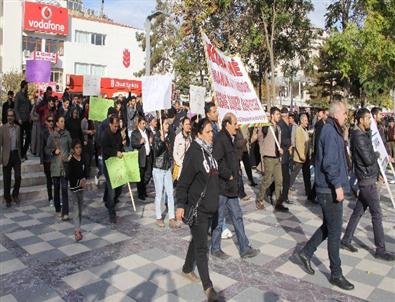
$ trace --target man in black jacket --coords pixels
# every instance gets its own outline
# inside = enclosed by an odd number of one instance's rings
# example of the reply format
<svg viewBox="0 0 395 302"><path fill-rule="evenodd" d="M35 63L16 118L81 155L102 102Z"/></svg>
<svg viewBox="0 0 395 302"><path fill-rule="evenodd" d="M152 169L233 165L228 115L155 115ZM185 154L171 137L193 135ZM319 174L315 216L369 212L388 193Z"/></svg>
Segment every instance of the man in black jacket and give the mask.
<svg viewBox="0 0 395 302"><path fill-rule="evenodd" d="M372 144L370 129L371 121L371 115L368 109L363 108L358 111L356 118L358 125L353 131L351 135L351 149L354 165L355 173L358 180L359 190L360 188L358 199L353 212L351 216L341 243L341 248L354 252L359 251L351 243L355 231L359 221L365 211L368 207L372 217L373 230L376 249L375 257L382 260L391 261L395 261L395 255L385 250L385 243L380 202L380 197L376 183L378 177L379 171L378 163L379 153L374 151Z"/></svg>
<svg viewBox="0 0 395 302"><path fill-rule="evenodd" d="M291 161L290 157L289 150L291 146L292 130L291 126L289 124L289 114L288 110L285 106L281 111L281 115L282 119L279 121L278 125L281 129L281 147L284 151L281 161L283 181L283 186L281 196L282 200L287 203L291 203L288 197L290 182L290 165Z"/></svg>
<svg viewBox="0 0 395 302"><path fill-rule="evenodd" d="M116 223L116 216L115 207L116 201L120 195L122 190L122 186L114 189L112 188L107 168L105 162L108 158L118 156L116 157L122 158L123 146L123 140L119 126L119 118L113 114L109 119L109 126L102 135L102 148L104 167L104 174L106 178L106 184L107 194L105 197L105 203L110 215L110 223Z"/></svg>
<svg viewBox="0 0 395 302"><path fill-rule="evenodd" d="M7 115L8 109L14 109L14 92L10 90L7 95L7 101L3 103L2 110L2 123L3 125L7 124L8 120L7 119Z"/></svg>
<svg viewBox="0 0 395 302"><path fill-rule="evenodd" d="M130 140L131 146L134 150L138 150L139 156L140 179L141 179L139 183L137 183L138 197L140 200L144 200L147 196L146 190L146 186L149 181L151 177L152 169L152 161L153 159L151 155L152 144L153 137L151 137L146 129L146 121L142 116L138 116L138 121L137 128L132 132Z"/></svg>
<svg viewBox="0 0 395 302"><path fill-rule="evenodd" d="M235 115L231 113L227 113L222 120L222 129L217 135L214 142L213 154L219 165L219 178L220 190L218 216L218 223L212 234L212 243L211 252L213 256L223 259L229 258L221 249L221 238L224 216L225 218L225 209L227 209L232 220L239 245L239 253L242 258L249 258L254 257L260 252L250 247L248 239L245 233L243 219L238 197L239 193L238 183L239 171L239 161L237 157L234 141L237 130L237 120Z"/></svg>

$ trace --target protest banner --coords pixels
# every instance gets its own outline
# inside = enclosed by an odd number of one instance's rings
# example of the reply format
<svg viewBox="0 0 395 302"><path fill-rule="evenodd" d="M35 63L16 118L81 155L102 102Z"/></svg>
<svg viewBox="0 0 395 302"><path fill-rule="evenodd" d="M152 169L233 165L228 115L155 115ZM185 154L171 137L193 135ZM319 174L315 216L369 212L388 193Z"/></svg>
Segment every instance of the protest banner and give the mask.
<svg viewBox="0 0 395 302"><path fill-rule="evenodd" d="M115 102L111 100L107 100L103 98L97 97L90 97L89 108L89 120L101 122L107 118L107 114L108 108L113 107Z"/></svg>
<svg viewBox="0 0 395 302"><path fill-rule="evenodd" d="M84 75L83 78L83 95L86 96L96 96L100 95L100 77L91 75Z"/></svg>
<svg viewBox="0 0 395 302"><path fill-rule="evenodd" d="M165 75L158 75L148 76L142 77L142 90L143 108L144 112L149 112L166 109L171 109L172 81L172 74L167 74Z"/></svg>
<svg viewBox="0 0 395 302"><path fill-rule="evenodd" d="M25 72L26 81L32 83L46 83L50 82L51 72L51 63L50 61L40 60L27 60L26 63L26 74Z"/></svg>
<svg viewBox="0 0 395 302"><path fill-rule="evenodd" d="M140 173L138 161L138 151L134 151L132 152L127 152L123 153L123 158L113 157L108 158L105 162L108 173L110 179L111 187L114 189L127 183L134 211L136 211L135 204L130 185L130 182L140 182Z"/></svg>
<svg viewBox="0 0 395 302"><path fill-rule="evenodd" d="M379 132L376 122L372 116L371 120L372 120L370 128L372 136L372 143L374 151L379 153L381 155L380 156L377 161L387 189L389 193L392 204L395 209L395 203L394 198L392 194L392 192L389 186L389 182L386 175L386 170L389 164L391 165L391 163L389 163L389 157L383 141ZM394 176L395 178L395 174L394 172Z"/></svg>
<svg viewBox="0 0 395 302"><path fill-rule="evenodd" d="M267 117L257 96L254 88L243 64L239 56L228 56L223 53L212 44L206 35L202 33L203 42L206 53L206 57L211 78L216 101L218 108L221 121L226 113L231 112L235 114L240 125L249 125L268 123Z"/></svg>
<svg viewBox="0 0 395 302"><path fill-rule="evenodd" d="M202 116L206 115L205 114L204 108L205 104L206 87L205 89L205 87L190 85L190 111L194 113L199 114Z"/></svg>

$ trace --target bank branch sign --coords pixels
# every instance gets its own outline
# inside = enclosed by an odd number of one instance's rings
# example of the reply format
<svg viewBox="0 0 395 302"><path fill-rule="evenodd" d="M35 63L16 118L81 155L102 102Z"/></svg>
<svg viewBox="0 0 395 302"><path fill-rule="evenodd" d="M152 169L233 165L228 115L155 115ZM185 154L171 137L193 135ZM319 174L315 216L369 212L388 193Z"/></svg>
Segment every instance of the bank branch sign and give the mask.
<svg viewBox="0 0 395 302"><path fill-rule="evenodd" d="M68 36L68 10L65 8L55 6L42 3L24 2L24 30L41 32L54 34Z"/></svg>

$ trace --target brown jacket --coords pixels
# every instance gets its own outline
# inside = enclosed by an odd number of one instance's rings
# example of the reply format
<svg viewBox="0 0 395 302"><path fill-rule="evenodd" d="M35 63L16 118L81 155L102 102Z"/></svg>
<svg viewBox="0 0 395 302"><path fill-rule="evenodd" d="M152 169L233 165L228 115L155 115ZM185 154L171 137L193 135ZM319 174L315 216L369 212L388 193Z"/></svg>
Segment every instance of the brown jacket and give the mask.
<svg viewBox="0 0 395 302"><path fill-rule="evenodd" d="M295 140L295 145L293 155L293 160L298 163L305 163L308 158L309 152L309 145L310 141L308 131L302 127L300 126L296 129Z"/></svg>
<svg viewBox="0 0 395 302"><path fill-rule="evenodd" d="M0 165L3 164L1 165L7 166L9 161L11 150L11 139L9 133L9 125L8 123L3 125L0 128ZM20 128L19 126L15 124L16 130L16 144L18 151L20 159L21 157L21 151L20 132Z"/></svg>

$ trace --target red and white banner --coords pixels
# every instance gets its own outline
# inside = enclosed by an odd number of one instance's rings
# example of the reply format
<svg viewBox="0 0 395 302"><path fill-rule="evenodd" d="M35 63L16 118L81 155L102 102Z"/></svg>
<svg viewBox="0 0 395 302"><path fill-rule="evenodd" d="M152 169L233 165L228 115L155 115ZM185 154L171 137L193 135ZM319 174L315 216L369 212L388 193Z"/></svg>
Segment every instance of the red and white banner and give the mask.
<svg viewBox="0 0 395 302"><path fill-rule="evenodd" d="M268 119L256 94L255 90L240 58L236 56L231 57L224 54L212 44L206 35L202 34L204 45L206 51L209 70L213 83L213 87L217 104L219 110L219 114L221 121L226 113L231 112L236 115L239 124L243 125L247 125L263 123L268 123Z"/></svg>
<svg viewBox="0 0 395 302"><path fill-rule="evenodd" d="M58 56L57 53L53 53L38 51L34 51L33 54L33 59L36 60L42 60L49 61L55 64L56 64L58 60Z"/></svg>
<svg viewBox="0 0 395 302"><path fill-rule="evenodd" d="M24 22L23 29L29 31L34 31L54 34L66 36L68 35L68 9L60 7L43 3L25 2L24 5Z"/></svg>

